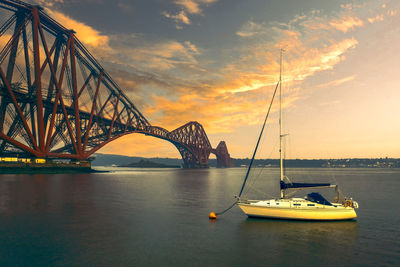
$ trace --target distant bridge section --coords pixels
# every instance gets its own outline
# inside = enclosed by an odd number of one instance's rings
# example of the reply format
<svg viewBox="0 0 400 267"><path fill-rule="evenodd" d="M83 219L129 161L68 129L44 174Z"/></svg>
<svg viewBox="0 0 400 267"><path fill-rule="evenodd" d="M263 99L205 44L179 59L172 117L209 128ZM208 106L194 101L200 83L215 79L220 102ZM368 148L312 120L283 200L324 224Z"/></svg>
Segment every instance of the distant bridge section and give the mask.
<svg viewBox="0 0 400 267"><path fill-rule="evenodd" d="M215 154L217 159L217 167L230 167L230 157L225 142L221 141L217 148L213 149L205 132L202 125L197 122L190 122L170 132L160 127L151 126L151 127L143 133L149 135L169 141L176 146L180 153L184 162L184 168L203 168L208 167L208 161L210 153Z"/></svg>
<svg viewBox="0 0 400 267"><path fill-rule="evenodd" d="M225 143L221 142L216 149L213 149L202 126L197 122L190 122L170 132L160 127L152 126L117 84L76 37L74 31L65 28L42 11L40 7L17 1L0 0L0 155L37 158L62 158L74 160L84 160L108 143L122 136L132 133L141 133L166 140L174 144L182 156L185 168L200 168L207 167L210 153L216 154L219 167L229 166L229 155Z"/></svg>

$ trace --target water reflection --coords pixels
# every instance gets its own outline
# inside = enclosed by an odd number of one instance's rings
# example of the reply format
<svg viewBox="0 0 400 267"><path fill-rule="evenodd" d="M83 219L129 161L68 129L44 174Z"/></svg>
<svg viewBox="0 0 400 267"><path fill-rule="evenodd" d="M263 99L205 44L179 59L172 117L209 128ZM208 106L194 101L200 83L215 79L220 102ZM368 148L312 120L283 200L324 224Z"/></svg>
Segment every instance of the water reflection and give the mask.
<svg viewBox="0 0 400 267"><path fill-rule="evenodd" d="M32 214L62 212L69 209L75 213L85 209L85 213L94 210L93 196L94 190L93 177L87 174L78 174L74 176L66 175L54 175L36 174L34 175L17 175L7 180L3 179L0 188L1 195L0 200L0 211L4 214L22 214L27 213Z"/></svg>
<svg viewBox="0 0 400 267"><path fill-rule="evenodd" d="M241 247L248 253L253 253L245 248L250 247L257 249L269 251L274 257L275 263L287 265L298 265L301 258L308 259L306 265L316 265L316 262L309 261L316 257L324 262L326 260L333 264L339 260L331 255L343 254L341 261L346 257L352 256L346 249L354 247L356 242L358 225L356 221L315 222L303 221L273 220L252 218L248 218L239 225L237 237L241 244L246 244L246 247ZM332 254L333 250L336 253Z"/></svg>
<svg viewBox="0 0 400 267"><path fill-rule="evenodd" d="M307 240L311 242L314 237L320 239L325 236L333 237L335 236L340 237L340 236L344 237L348 240L355 238L357 231L357 221L353 220L349 221L334 221L330 222L310 221L300 221L282 220L270 219L248 218L240 224L239 232L272 232L279 235L298 235L301 240L309 239Z"/></svg>
<svg viewBox="0 0 400 267"><path fill-rule="evenodd" d="M228 169L186 170L159 170L152 169L81 175L1 175L0 181L0 266L70 266L78 263L84 266L166 266L210 265L217 266L315 266L325 265L352 266L397 266L400 258L398 236L399 215L395 211L398 207L399 170L396 175L376 176L374 171L368 177L364 173L348 178L345 171L338 182L345 182L361 205L358 221L328 222L314 222L249 219L236 207L213 222L208 220L208 214L212 211L222 211L234 201L233 195L240 189L245 169Z"/></svg>
<svg viewBox="0 0 400 267"><path fill-rule="evenodd" d="M178 196L180 198L185 198L189 197L190 198L194 197L195 198L201 193L208 192L210 185L210 173L208 169L202 170L193 170L187 169L189 170L180 170L174 173L175 177L172 181L174 185L174 189L177 190Z"/></svg>

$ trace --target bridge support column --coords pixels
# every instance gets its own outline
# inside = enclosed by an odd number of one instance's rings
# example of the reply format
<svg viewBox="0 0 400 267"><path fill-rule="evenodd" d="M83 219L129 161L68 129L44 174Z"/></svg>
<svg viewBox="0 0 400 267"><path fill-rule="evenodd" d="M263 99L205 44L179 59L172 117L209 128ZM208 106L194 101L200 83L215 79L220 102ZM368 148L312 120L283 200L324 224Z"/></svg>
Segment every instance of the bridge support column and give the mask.
<svg viewBox="0 0 400 267"><path fill-rule="evenodd" d="M231 160L230 155L228 152L228 150L225 141L221 141L218 145L216 149L213 151L216 156L217 160L217 168L222 168L231 167Z"/></svg>

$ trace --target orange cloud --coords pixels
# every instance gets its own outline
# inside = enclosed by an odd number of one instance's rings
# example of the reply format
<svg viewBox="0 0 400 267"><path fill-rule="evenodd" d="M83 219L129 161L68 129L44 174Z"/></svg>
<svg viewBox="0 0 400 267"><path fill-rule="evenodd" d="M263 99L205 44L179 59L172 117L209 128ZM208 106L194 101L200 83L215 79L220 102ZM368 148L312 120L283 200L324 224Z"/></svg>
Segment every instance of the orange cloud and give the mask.
<svg viewBox="0 0 400 267"><path fill-rule="evenodd" d="M397 14L398 12L398 10L388 10L387 12L388 16L393 16Z"/></svg>
<svg viewBox="0 0 400 267"><path fill-rule="evenodd" d="M56 4L58 3L60 4L64 3L64 0L35 0L32 2L37 2L40 6L47 7L52 7Z"/></svg>
<svg viewBox="0 0 400 267"><path fill-rule="evenodd" d="M191 14L202 15L203 9L202 11L202 6L210 4L215 2L219 0L176 0L173 2L181 8L180 12L175 14L175 15L168 12L162 12L163 15L167 18L173 19L175 21L176 25L175 25L177 29L183 29L182 24L186 24L187 25L191 24L191 22L187 14Z"/></svg>
<svg viewBox="0 0 400 267"><path fill-rule="evenodd" d="M203 5L212 3L217 1L219 0L175 0L174 3L184 8L188 12L192 14L198 14L202 12L200 5Z"/></svg>
<svg viewBox="0 0 400 267"><path fill-rule="evenodd" d="M230 95L222 96L218 98L203 98L197 95L185 96L181 96L176 101L170 100L165 97L153 96L155 104L145 110L145 114L157 118L154 122L170 130L176 128L188 120L188 118L201 122L209 134L218 133L231 132L233 128L243 125L250 125L258 123L261 119L261 114L265 111L259 107L265 106L266 99L256 99L244 95L239 97ZM251 110L256 112L244 112Z"/></svg>
<svg viewBox="0 0 400 267"><path fill-rule="evenodd" d="M310 48L310 44L304 42L300 37L299 32L284 31L282 40L276 42L274 50L276 51L275 59L264 63L255 61L258 58L269 58L271 55L271 51L262 51L261 48L250 57L232 64L225 72L231 73L231 75L226 75L225 80L229 82L229 86L224 86L217 90L223 92L228 91L232 93L255 90L265 86L270 86L276 83L279 76L278 52L280 47L285 47L286 52L284 66L284 81L288 82L301 81L315 74L316 72L331 69L338 63L344 59L343 55L350 49L355 47L358 43L354 38L339 41L330 45L324 45L320 48Z"/></svg>
<svg viewBox="0 0 400 267"><path fill-rule="evenodd" d="M377 15L374 17L366 19L368 20L368 22L372 23L377 22L385 20L384 19L383 15Z"/></svg>
<svg viewBox="0 0 400 267"><path fill-rule="evenodd" d="M73 29L76 33L76 35L80 41L87 45L95 47L101 47L108 46L109 38L110 37L100 34L100 32L85 24L81 22L75 20L64 14L63 13L46 8L46 13L48 14L66 28L69 29Z"/></svg>
<svg viewBox="0 0 400 267"><path fill-rule="evenodd" d="M171 13L163 12L163 15L167 18L169 18L174 19L177 24L176 27L179 29L183 28L179 25L179 23L188 24L186 25L191 24L191 22L189 18L187 16L185 12L186 11L181 10L180 12L175 15L169 14Z"/></svg>
<svg viewBox="0 0 400 267"><path fill-rule="evenodd" d="M193 91L188 89L181 92L185 93L173 98L153 95L153 104L147 107L144 112L151 120L159 125L173 129L189 120L197 120L204 125L208 133L214 134L231 132L240 126L247 125L259 124L263 118L267 102L271 95L279 76L279 47L286 47L283 79L285 84L289 84L289 88L297 88L287 91L285 98L285 106L290 107L300 98L301 92L297 84L318 72L331 69L345 58L344 54L349 50L357 46L358 42L354 38L346 39L326 45L322 43L319 48L312 48L307 36L303 36L300 32L284 30L280 32L280 40L275 40L275 47L267 44L249 48L249 55L241 57L237 61L227 65L221 72L223 74L221 79L203 90ZM348 77L335 82L337 86L355 77Z"/></svg>
<svg viewBox="0 0 400 267"><path fill-rule="evenodd" d="M345 16L347 17L345 17L338 19L333 19L329 24L336 29L346 33L347 32L350 30L352 30L356 27L360 27L364 25L364 22L360 19L357 17Z"/></svg>
<svg viewBox="0 0 400 267"><path fill-rule="evenodd" d="M203 97L200 95L181 96L175 100L171 100L166 98L153 95L154 105L150 106L145 110L145 114L154 118L153 123L157 125L161 125L165 128L171 130L176 128L188 120L197 120L204 126L208 134L229 133L242 126L261 124L264 117L267 106L272 96L274 86L262 88L254 92L250 92L231 94L226 94L215 97ZM299 89L288 89L285 95L284 108L291 107L300 98ZM272 109L272 113L277 112L278 106L275 104Z"/></svg>

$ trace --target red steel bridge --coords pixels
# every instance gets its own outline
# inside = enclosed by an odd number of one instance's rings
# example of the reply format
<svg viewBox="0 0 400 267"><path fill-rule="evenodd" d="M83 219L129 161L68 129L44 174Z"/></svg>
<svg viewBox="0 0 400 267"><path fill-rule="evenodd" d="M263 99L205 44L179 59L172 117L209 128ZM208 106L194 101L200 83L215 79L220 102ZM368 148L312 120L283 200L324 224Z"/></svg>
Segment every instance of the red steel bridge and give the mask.
<svg viewBox="0 0 400 267"><path fill-rule="evenodd" d="M230 158L226 145L223 141L214 149L212 147L202 125L197 122L190 122L172 131L168 131L160 127L152 126L149 122L97 61L76 37L73 30L67 29L43 12L42 8L19 1L0 1L0 157L19 157L57 159L69 159L73 161L86 160L95 152L111 141L130 133L140 133L169 141L179 150L186 168L200 168L207 167L210 153L215 153L219 167L228 166Z"/></svg>

